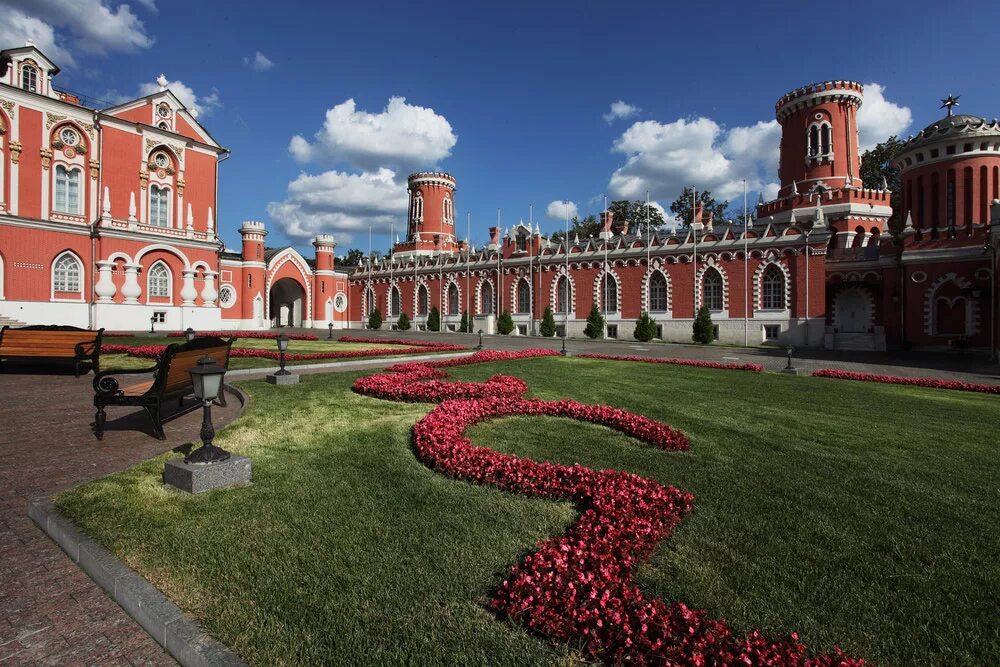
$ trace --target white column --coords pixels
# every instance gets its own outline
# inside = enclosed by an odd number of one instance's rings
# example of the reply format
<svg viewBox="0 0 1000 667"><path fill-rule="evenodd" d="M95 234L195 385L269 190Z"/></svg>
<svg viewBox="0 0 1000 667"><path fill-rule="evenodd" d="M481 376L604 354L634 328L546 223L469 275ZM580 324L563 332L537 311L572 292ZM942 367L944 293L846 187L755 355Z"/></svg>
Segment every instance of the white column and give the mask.
<svg viewBox="0 0 1000 667"><path fill-rule="evenodd" d="M182 306L194 306L198 294L194 284L194 279L197 271L189 270L183 270L183 285L180 294L182 301Z"/></svg>
<svg viewBox="0 0 1000 667"><path fill-rule="evenodd" d="M95 292L98 297L98 302L107 303L113 302L117 289L112 278L112 274L114 266L114 262L106 261L100 261L96 263L99 270L99 279L95 286Z"/></svg>
<svg viewBox="0 0 1000 667"><path fill-rule="evenodd" d="M218 274L212 271L204 271L204 286L201 292L201 297L203 301L203 306L210 307L215 306L215 302L218 296L218 293L215 287L215 279Z"/></svg>
<svg viewBox="0 0 1000 667"><path fill-rule="evenodd" d="M138 282L138 275L139 265L125 264L125 282L121 290L122 294L125 298L124 303L129 304L139 304L138 299L142 292L141 288Z"/></svg>
<svg viewBox="0 0 1000 667"><path fill-rule="evenodd" d="M109 187L105 185L102 203L101 221L102 225L106 226L110 225L111 219L111 208Z"/></svg>

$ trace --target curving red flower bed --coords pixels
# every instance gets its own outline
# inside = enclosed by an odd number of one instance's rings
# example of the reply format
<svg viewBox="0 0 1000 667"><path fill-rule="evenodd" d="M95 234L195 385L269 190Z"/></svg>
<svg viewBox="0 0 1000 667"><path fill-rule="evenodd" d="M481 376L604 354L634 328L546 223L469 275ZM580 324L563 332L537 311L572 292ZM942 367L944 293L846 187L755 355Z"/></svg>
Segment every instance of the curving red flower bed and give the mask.
<svg viewBox="0 0 1000 667"><path fill-rule="evenodd" d="M528 387L519 378L497 375L482 383L441 381L448 375L438 368L559 354L549 350L528 350L520 352L482 352L460 359L427 363L400 363L378 374L358 379L352 387L359 393L393 400L434 402L439 404L413 427L414 448L419 459L433 470L453 478L497 487L505 491L576 502L582 515L565 535L541 542L498 587L490 604L495 611L547 637L580 645L588 657L618 664L855 666L865 664L835 648L832 653L810 657L796 635L771 640L757 630L737 637L724 621L706 618L706 612L643 595L632 573L673 530L692 507L693 495L630 473L540 462L475 446L464 434L471 425L506 416L542 415L564 417L607 426L668 451L688 450L690 444L683 432L646 417L603 405L589 405L570 400L550 401L522 398Z"/></svg>
<svg viewBox="0 0 1000 667"><path fill-rule="evenodd" d="M754 363L746 363L742 364L671 358L653 358L630 355L608 355L596 353L582 353L575 356L579 357L608 360L639 362L647 363L666 364L722 369L741 370L755 372L764 372L764 366Z"/></svg>
<svg viewBox="0 0 1000 667"><path fill-rule="evenodd" d="M338 338L338 341L343 342L386 344L391 344L424 347L431 347L444 350L463 350L468 348L461 345L435 341L427 341L408 339L391 338L385 339L373 339L346 335Z"/></svg>
<svg viewBox="0 0 1000 667"><path fill-rule="evenodd" d="M976 392L994 394L1000 394L1000 385L981 383L969 383L961 381L926 378L919 378L885 375L861 373L832 369L820 369L811 374L816 377L823 377L883 383Z"/></svg>
<svg viewBox="0 0 1000 667"><path fill-rule="evenodd" d="M196 332L196 337L248 338L259 339L275 339L282 334L265 331L212 331L202 332ZM318 336L311 334L300 334L290 333L284 335L291 340L300 340L313 341L320 340ZM173 332L166 334L168 337L185 337L185 332Z"/></svg>
<svg viewBox="0 0 1000 667"><path fill-rule="evenodd" d="M354 350L324 351L308 353L296 353L286 352L285 359L289 361L344 359L393 355L412 355L424 353L437 353L445 351L464 350L462 346L443 346L427 346L411 347L405 350L392 350L373 348ZM166 349L166 345L150 345L132 346L120 344L102 344L101 349L103 353L124 353L136 357L158 359ZM277 360L281 357L279 351L253 348L240 348L233 347L229 355L233 358L263 358Z"/></svg>

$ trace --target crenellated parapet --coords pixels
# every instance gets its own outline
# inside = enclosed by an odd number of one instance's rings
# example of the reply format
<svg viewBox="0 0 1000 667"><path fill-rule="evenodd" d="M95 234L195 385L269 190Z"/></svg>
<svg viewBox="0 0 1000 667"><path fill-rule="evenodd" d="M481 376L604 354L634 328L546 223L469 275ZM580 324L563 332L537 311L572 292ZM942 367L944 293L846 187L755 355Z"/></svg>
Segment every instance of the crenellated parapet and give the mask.
<svg viewBox="0 0 1000 667"><path fill-rule="evenodd" d="M861 106L863 99L863 85L855 81L843 80L832 80L821 82L813 83L788 92L775 103L775 111L778 121L782 121L789 115L799 110L820 104L831 102L844 103L857 107Z"/></svg>

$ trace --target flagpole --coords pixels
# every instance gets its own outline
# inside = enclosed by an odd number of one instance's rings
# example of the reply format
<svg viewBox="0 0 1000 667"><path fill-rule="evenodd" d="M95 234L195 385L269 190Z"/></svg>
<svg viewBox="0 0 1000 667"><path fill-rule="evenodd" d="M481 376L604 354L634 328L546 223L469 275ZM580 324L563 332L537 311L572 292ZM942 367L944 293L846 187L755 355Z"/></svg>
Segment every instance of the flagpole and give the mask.
<svg viewBox="0 0 1000 667"><path fill-rule="evenodd" d="M372 305L377 307L377 301L374 297L372 289L372 266L373 262L372 253L372 226L369 224L369 242L368 265L368 283L367 288L368 290L365 297L365 305L368 306L369 293L372 295ZM363 329L366 323L362 322L362 327ZM372 315L370 311L368 315Z"/></svg>
<svg viewBox="0 0 1000 667"><path fill-rule="evenodd" d="M466 294L467 305L465 309L467 314L467 323L469 327L468 333L472 333L472 324L471 319L472 315L470 285L470 273L472 246L471 245L471 211L467 215L467 255L466 278L467 285Z"/></svg>
<svg viewBox="0 0 1000 667"><path fill-rule="evenodd" d="M501 236L500 222L501 218L501 209L497 208L497 233L498 237L497 252L497 288L494 295L497 321L497 323L500 317L500 305L502 290L501 264L502 246L503 240Z"/></svg>
<svg viewBox="0 0 1000 667"><path fill-rule="evenodd" d="M747 186L746 179L743 179L744 190L743 197L743 217L744 227L743 231L744 243L744 321L745 337L744 346L748 348L748 308L749 304L748 297L749 288L748 279L747 235L747 225L748 221L747 204Z"/></svg>
<svg viewBox="0 0 1000 667"><path fill-rule="evenodd" d="M570 299L569 268L569 240L568 236L569 218L569 206L567 202L565 206L566 221L565 222L565 248L565 263L566 297L564 308L564 326L563 345L565 349L565 342L568 336L568 315ZM557 294L557 298L561 296Z"/></svg>
<svg viewBox="0 0 1000 667"><path fill-rule="evenodd" d="M697 317L698 306L697 291L698 293L697 276L698 269L697 262L697 243L696 215L696 190L692 186L692 218L691 227L694 247L693 252L693 275L694 317Z"/></svg>
<svg viewBox="0 0 1000 667"><path fill-rule="evenodd" d="M603 292L601 296L603 304L604 327L603 338L607 339L607 285L609 280L608 271L608 246L609 238L604 238L604 283L602 286ZM607 197L605 193L604 198L604 215L608 214Z"/></svg>
<svg viewBox="0 0 1000 667"><path fill-rule="evenodd" d="M529 203L529 232L528 237L529 245L529 298L530 302L529 313L530 324L529 331L532 336L535 334L535 324L534 315L535 311L534 292L533 257L534 249L533 226L533 206Z"/></svg>
<svg viewBox="0 0 1000 667"><path fill-rule="evenodd" d="M393 222L390 222L389 254L389 264L390 280L388 292L388 319L391 319L392 315L392 291L394 287L393 282L393 265L392 240L394 233L394 227ZM391 321L390 323L390 329L391 327Z"/></svg>

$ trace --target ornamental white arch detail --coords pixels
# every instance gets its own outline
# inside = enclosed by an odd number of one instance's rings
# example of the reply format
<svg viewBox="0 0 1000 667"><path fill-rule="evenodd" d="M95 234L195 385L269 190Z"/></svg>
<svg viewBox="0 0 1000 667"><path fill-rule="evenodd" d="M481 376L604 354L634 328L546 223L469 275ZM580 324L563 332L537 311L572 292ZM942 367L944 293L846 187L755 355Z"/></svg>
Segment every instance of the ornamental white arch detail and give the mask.
<svg viewBox="0 0 1000 667"><path fill-rule="evenodd" d="M575 314L576 298L576 288L574 279L572 273L568 273L563 265L557 269L550 286L550 303L554 313L560 313L567 312L571 315ZM559 310L558 295L558 286L562 277L568 281L568 311Z"/></svg>
<svg viewBox="0 0 1000 667"><path fill-rule="evenodd" d="M941 276L931 284L925 292L924 305L924 318L925 332L929 335L962 335L960 334L940 334L940 328L938 300L947 298L938 296L938 292L950 283L954 283L959 289L966 290L972 287L972 282L954 272L951 272ZM978 300L963 295L947 299L948 305L953 306L962 300L965 304L965 336L973 336L979 332L980 316Z"/></svg>
<svg viewBox="0 0 1000 667"><path fill-rule="evenodd" d="M668 317L672 317L672 282L669 273L663 268L663 264L659 259L655 259L652 264L652 268L648 269L644 275L641 282L641 299L642 305L641 310L649 313L664 314ZM650 282L654 274L659 274L664 278L666 289L666 311L652 311L650 308L651 304L650 291Z"/></svg>
<svg viewBox="0 0 1000 667"><path fill-rule="evenodd" d="M709 257L706 262L699 267L696 277L696 308L700 308L704 300L704 280L706 273L710 270L717 271L721 278L722 298L722 306L721 311L728 311L729 307L729 282L727 273L721 265L716 262L714 258Z"/></svg>
<svg viewBox="0 0 1000 667"><path fill-rule="evenodd" d="M185 270L192 270L190 262L184 253L180 249L175 246L164 244L151 244L141 249L135 256L134 264L141 264L142 257L153 251L163 251L178 257L183 261ZM115 253L112 257L120 255L124 257L128 257L122 253Z"/></svg>
<svg viewBox="0 0 1000 667"><path fill-rule="evenodd" d="M497 296L497 290L491 275L483 275L476 284L475 295L475 308L476 314L494 314ZM483 293L483 286L487 284L490 286L493 302L489 313L485 313L483 309L482 297Z"/></svg>
<svg viewBox="0 0 1000 667"><path fill-rule="evenodd" d="M753 310L763 310L762 300L763 296L762 282L766 271L769 267L774 266L781 272L783 279L783 309L789 309L791 302L791 285L792 279L791 274L787 266L771 257L768 260L758 265L753 277L752 283L753 287Z"/></svg>
<svg viewBox="0 0 1000 667"><path fill-rule="evenodd" d="M602 269L598 273L594 282L594 298L602 313L617 314L621 312L622 286L622 282L620 278L613 269ZM604 302L604 296L601 292L602 282L606 274L615 281L616 296L614 309L609 308Z"/></svg>

